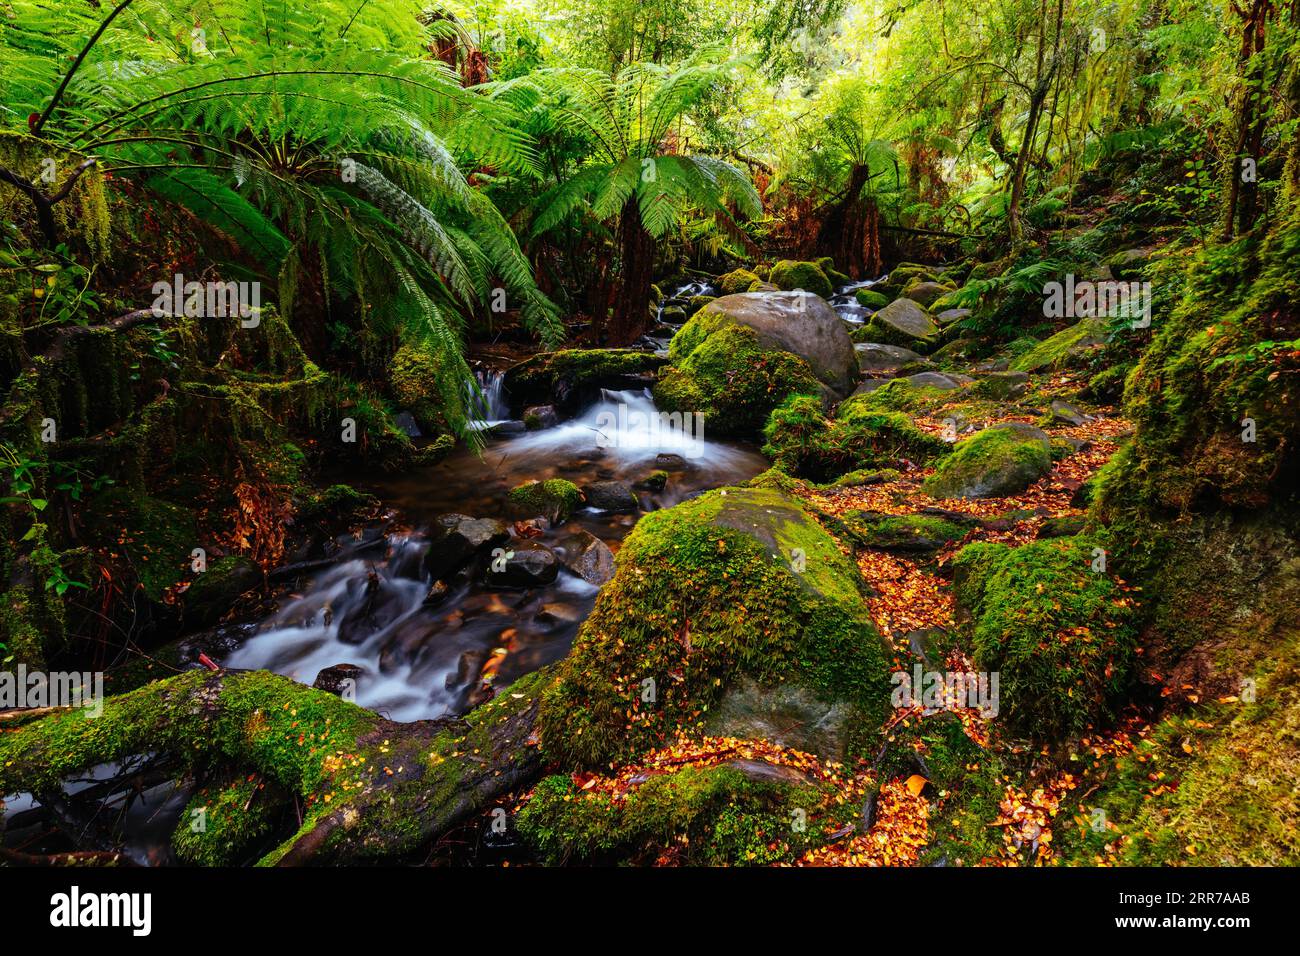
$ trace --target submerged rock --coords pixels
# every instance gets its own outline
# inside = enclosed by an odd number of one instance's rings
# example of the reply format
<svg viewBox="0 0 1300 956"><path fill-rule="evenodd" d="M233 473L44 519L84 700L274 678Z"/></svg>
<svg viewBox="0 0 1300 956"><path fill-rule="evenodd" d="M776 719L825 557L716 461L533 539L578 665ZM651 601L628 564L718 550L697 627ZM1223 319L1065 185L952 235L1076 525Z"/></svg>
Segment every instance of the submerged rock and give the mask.
<svg viewBox="0 0 1300 956"><path fill-rule="evenodd" d="M518 540L511 543L501 557L488 563L485 573L485 581L490 587L525 588L548 584L557 578L560 565L558 558L551 549L536 541Z"/></svg>
<svg viewBox="0 0 1300 956"><path fill-rule="evenodd" d="M628 513L637 511L639 507L638 499L626 482L614 480L596 482L586 485L583 490L588 506L603 511L618 513Z"/></svg>
<svg viewBox="0 0 1300 956"><path fill-rule="evenodd" d="M582 530L562 538L557 546L562 556L561 559L565 567L588 583L599 586L604 584L613 577L615 570L615 560L612 550L601 540L589 532Z"/></svg>
<svg viewBox="0 0 1300 956"><path fill-rule="evenodd" d="M486 518L475 518L459 514L448 514L436 519L432 530L430 547L425 556L425 569L435 580L448 578L475 558L508 541L510 536L507 526L501 520Z"/></svg>

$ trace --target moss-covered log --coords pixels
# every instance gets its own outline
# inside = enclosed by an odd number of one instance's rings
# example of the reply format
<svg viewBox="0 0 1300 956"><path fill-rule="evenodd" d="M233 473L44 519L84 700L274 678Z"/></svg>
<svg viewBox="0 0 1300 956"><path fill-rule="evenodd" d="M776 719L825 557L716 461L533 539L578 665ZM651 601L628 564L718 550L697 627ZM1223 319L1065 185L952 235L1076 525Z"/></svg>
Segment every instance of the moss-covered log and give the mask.
<svg viewBox="0 0 1300 956"><path fill-rule="evenodd" d="M538 693L552 679L545 669L521 680L459 721L393 722L342 699L270 673L195 670L107 699L100 717L81 710L56 714L0 734L0 793L54 790L66 777L88 767L145 752L167 752L191 764L221 762L249 770L302 799L305 808L301 829L264 857L261 863L286 865L396 856L415 849L539 773L541 761L534 737ZM191 845L190 858L204 858L204 852ZM226 832L214 827L214 840Z"/></svg>

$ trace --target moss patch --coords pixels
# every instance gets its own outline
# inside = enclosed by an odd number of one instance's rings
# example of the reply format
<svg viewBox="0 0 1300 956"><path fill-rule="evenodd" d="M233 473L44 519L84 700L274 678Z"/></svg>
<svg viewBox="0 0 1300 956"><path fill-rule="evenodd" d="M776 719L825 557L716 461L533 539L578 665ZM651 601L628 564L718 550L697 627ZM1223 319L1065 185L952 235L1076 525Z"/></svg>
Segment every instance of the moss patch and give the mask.
<svg viewBox="0 0 1300 956"><path fill-rule="evenodd" d="M1000 672L1001 714L1018 731L1036 740L1062 741L1112 716L1133 673L1137 632L1136 603L1123 583L1104 572L1093 572L1095 542L1078 537L1038 541L1015 548L989 543L971 544L954 559L954 592L960 609L970 617L975 661L981 669Z"/></svg>

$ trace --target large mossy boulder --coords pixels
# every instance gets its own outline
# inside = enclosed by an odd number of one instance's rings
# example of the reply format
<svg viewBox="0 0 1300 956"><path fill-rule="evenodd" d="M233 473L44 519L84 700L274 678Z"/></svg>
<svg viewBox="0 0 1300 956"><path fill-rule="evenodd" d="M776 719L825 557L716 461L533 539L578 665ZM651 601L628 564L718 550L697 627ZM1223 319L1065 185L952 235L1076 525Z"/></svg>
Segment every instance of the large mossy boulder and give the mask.
<svg viewBox="0 0 1300 956"><path fill-rule="evenodd" d="M706 429L721 435L753 436L761 429L771 409L792 394L824 393L830 401L851 393L859 374L857 358L841 320L822 298L804 293L777 292L724 296L703 307L673 339L669 351L673 366L664 373L653 392L661 410L704 413Z"/></svg>
<svg viewBox="0 0 1300 956"><path fill-rule="evenodd" d="M903 462L926 462L949 451L949 445L940 439L918 429L906 415L894 411L882 410L870 404L873 393L851 397L837 408L833 419L824 415L818 400L811 396L794 396L774 410L764 430L764 454L787 473L819 482L830 481L856 470L898 467Z"/></svg>
<svg viewBox="0 0 1300 956"><path fill-rule="evenodd" d="M653 353L628 349L567 349L537 354L507 370L503 383L513 405L522 406L553 404L571 412L598 397L601 389L616 389L643 388L650 385L658 369L665 364L666 359Z"/></svg>
<svg viewBox="0 0 1300 956"><path fill-rule="evenodd" d="M745 676L770 687L799 686L828 703L841 702L855 714L853 724L865 740L877 730L888 705L890 655L864 607L859 572L797 500L772 488L721 489L642 518L619 552L616 576L603 590L541 705L540 719L545 753L565 766L598 767L629 758L698 729L723 696Z"/></svg>
<svg viewBox="0 0 1300 956"><path fill-rule="evenodd" d="M770 273L768 281L782 291L805 291L827 299L835 292L831 282L820 266L815 262L791 260L781 260L774 265Z"/></svg>
<svg viewBox="0 0 1300 956"><path fill-rule="evenodd" d="M960 616L969 619L977 668L999 674L1000 713L1017 732L1036 740L1059 743L1112 716L1134 671L1138 630L1136 602L1125 584L1105 571L1099 546L1089 538L1077 537L1038 541L1018 547L982 542L967 546L954 559L954 590Z"/></svg>
<svg viewBox="0 0 1300 956"><path fill-rule="evenodd" d="M927 352L937 343L941 330L927 311L919 303L907 298L900 298L874 313L855 334L855 339L862 342L872 342L902 346L916 351Z"/></svg>
<svg viewBox="0 0 1300 956"><path fill-rule="evenodd" d="M1052 466L1050 441L1045 433L1031 426L1010 424L985 429L957 444L952 453L940 462L934 474L922 484L923 490L935 498L970 498L1001 497L1019 493L1050 471Z"/></svg>

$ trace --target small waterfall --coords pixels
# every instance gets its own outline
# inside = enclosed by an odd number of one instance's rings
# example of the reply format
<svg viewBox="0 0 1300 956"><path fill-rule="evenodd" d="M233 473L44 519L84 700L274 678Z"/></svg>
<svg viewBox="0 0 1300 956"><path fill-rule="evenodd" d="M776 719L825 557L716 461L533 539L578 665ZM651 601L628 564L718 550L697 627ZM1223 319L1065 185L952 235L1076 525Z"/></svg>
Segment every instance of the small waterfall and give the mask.
<svg viewBox="0 0 1300 956"><path fill-rule="evenodd" d="M477 365L474 369L475 381L467 384L468 409L472 428L479 429L488 428L509 419L510 415L508 404L505 400L503 387L504 371Z"/></svg>
<svg viewBox="0 0 1300 956"><path fill-rule="evenodd" d="M854 293L861 289L869 289L888 278L887 274L879 278L852 282L838 288L828 301L834 310L851 326L861 325L875 311L859 304Z"/></svg>

